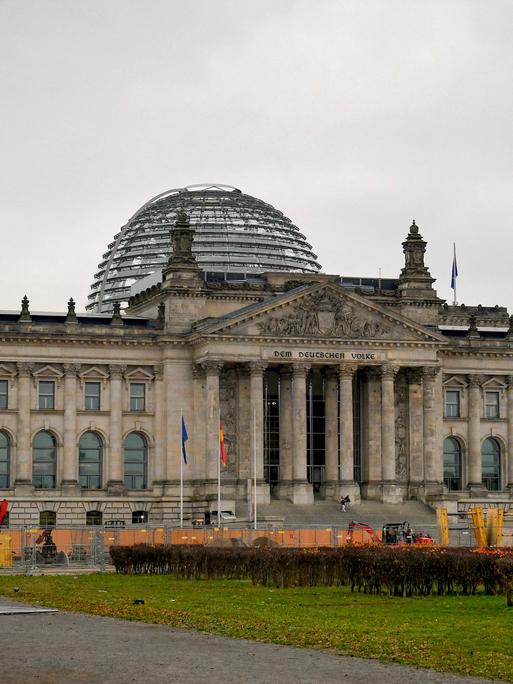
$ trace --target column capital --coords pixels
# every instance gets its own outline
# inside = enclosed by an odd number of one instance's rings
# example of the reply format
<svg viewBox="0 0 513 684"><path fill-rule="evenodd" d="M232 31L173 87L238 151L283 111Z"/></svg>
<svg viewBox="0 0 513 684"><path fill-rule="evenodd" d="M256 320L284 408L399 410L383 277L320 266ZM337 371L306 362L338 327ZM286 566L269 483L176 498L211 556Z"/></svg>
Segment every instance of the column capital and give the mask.
<svg viewBox="0 0 513 684"><path fill-rule="evenodd" d="M153 365L153 370L156 382L158 380L162 380L163 378L163 364Z"/></svg>
<svg viewBox="0 0 513 684"><path fill-rule="evenodd" d="M21 377L30 377L34 369L34 364L26 362L19 362L17 363L17 367L18 375Z"/></svg>
<svg viewBox="0 0 513 684"><path fill-rule="evenodd" d="M422 367L422 376L425 381L434 381L440 370L440 368L436 366L426 366Z"/></svg>
<svg viewBox="0 0 513 684"><path fill-rule="evenodd" d="M393 380L397 374L399 370L399 366L388 365L384 365L380 367L380 374L382 380Z"/></svg>
<svg viewBox="0 0 513 684"><path fill-rule="evenodd" d="M305 363L293 363L292 366L293 377L306 377L311 368L311 364Z"/></svg>
<svg viewBox="0 0 513 684"><path fill-rule="evenodd" d="M248 364L250 375L260 375L264 373L268 366L267 362L257 361L252 361Z"/></svg>
<svg viewBox="0 0 513 684"><path fill-rule="evenodd" d="M485 376L481 374L470 374L469 373L468 378L469 387L474 388L480 388L485 380Z"/></svg>
<svg viewBox="0 0 513 684"><path fill-rule="evenodd" d="M192 375L193 379L197 379L201 378L204 372L204 370L201 365L202 364L193 363L192 366Z"/></svg>
<svg viewBox="0 0 513 684"><path fill-rule="evenodd" d="M63 364L63 368L65 377L69 377L72 378L76 377L81 368L81 364L77 363L65 363L67 364Z"/></svg>
<svg viewBox="0 0 513 684"><path fill-rule="evenodd" d="M344 363L339 365L338 369L338 373L341 380L344 379L352 379L356 370L355 366L351 364Z"/></svg>
<svg viewBox="0 0 513 684"><path fill-rule="evenodd" d="M422 368L406 368L406 374L407 380L410 385L421 384L423 375L423 371Z"/></svg>
<svg viewBox="0 0 513 684"><path fill-rule="evenodd" d="M109 373L111 378L122 378L123 375L126 371L127 367L126 365L118 364L110 364L109 367Z"/></svg>
<svg viewBox="0 0 513 684"><path fill-rule="evenodd" d="M293 370L291 365L284 365L280 367L279 375L280 373L280 379L291 379L293 374Z"/></svg>
<svg viewBox="0 0 513 684"><path fill-rule="evenodd" d="M207 375L219 375L223 367L223 362L218 360L208 360L201 363L201 367Z"/></svg>
<svg viewBox="0 0 513 684"><path fill-rule="evenodd" d="M513 375L508 375L507 377L506 375L506 380L508 389L513 389Z"/></svg>
<svg viewBox="0 0 513 684"><path fill-rule="evenodd" d="M327 366L325 369L325 375L326 379L329 379L334 381L338 381L339 376L340 372L339 367L334 365L335 366Z"/></svg>

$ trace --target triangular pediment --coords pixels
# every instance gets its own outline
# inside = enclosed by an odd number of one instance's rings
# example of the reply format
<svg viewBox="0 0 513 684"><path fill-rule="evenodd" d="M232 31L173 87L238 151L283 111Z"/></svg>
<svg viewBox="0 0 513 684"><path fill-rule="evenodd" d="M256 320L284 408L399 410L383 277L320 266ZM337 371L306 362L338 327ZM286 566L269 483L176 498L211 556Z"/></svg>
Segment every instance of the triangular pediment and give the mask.
<svg viewBox="0 0 513 684"><path fill-rule="evenodd" d="M48 364L41 367L33 372L34 377L41 377L45 378L47 377L51 377L59 379L64 375L61 370L52 365Z"/></svg>
<svg viewBox="0 0 513 684"><path fill-rule="evenodd" d="M349 292L334 282L303 287L235 312L224 318L195 329L203 334L266 338L272 339L295 338L352 340L366 339L383 341L394 340L446 343L445 339L440 335L353 292Z"/></svg>

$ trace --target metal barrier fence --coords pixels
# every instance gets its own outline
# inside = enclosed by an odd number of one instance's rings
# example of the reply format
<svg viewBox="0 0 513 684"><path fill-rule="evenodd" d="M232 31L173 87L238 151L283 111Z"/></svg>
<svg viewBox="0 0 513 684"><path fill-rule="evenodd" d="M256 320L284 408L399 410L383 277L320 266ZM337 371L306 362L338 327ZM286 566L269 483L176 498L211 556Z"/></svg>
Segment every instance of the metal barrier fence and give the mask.
<svg viewBox="0 0 513 684"><path fill-rule="evenodd" d="M44 529L24 528L0 528L0 572L22 572L31 573L52 571L61 572L67 569L85 569L105 570L110 564L110 546L142 544L154 545L167 544L246 546L279 546L289 548L339 547L348 544L380 543L382 530L376 531L374 538L363 529L355 529L350 535L346 527L263 528L259 529L231 525L220 527L192 527L188 528L136 526L111 529L97 526ZM477 546L476 537L471 520L463 518L449 521L448 546ZM503 525L499 546L513 546L513 517ZM436 544L440 540L438 526L431 525L422 527L424 543L431 538Z"/></svg>

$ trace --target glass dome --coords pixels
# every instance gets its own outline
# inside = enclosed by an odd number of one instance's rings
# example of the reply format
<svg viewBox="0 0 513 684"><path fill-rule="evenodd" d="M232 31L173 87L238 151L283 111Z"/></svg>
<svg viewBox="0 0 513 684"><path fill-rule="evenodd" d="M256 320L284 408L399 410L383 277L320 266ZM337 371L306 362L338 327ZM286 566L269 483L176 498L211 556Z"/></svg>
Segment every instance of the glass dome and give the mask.
<svg viewBox="0 0 513 684"><path fill-rule="evenodd" d="M196 230L193 250L206 279L212 273L228 280L244 280L252 275L269 271L287 271L303 273L317 273L321 267L305 238L291 221L274 207L231 186L221 185L202 185L170 190L151 199L137 211L110 243L96 272L86 308L98 312L110 312L115 302L125 306L130 295L130 288L136 281L153 273L160 273L166 264L171 251L170 230L174 224L178 209L183 208L189 216L191 224Z"/></svg>

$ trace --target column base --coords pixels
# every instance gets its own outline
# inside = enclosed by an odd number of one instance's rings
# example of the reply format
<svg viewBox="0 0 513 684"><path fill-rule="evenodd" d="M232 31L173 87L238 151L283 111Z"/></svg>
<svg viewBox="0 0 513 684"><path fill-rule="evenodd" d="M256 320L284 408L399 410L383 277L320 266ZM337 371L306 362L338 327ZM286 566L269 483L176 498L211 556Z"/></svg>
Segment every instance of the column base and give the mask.
<svg viewBox="0 0 513 684"><path fill-rule="evenodd" d="M125 486L123 481L116 481L112 480L107 483L107 496L123 496L127 494L127 490Z"/></svg>
<svg viewBox="0 0 513 684"><path fill-rule="evenodd" d="M488 491L486 487L481 483L469 483L467 487L469 494L470 498L488 498Z"/></svg>
<svg viewBox="0 0 513 684"><path fill-rule="evenodd" d="M62 495L67 496L79 496L81 492L81 488L77 480L61 480L61 491Z"/></svg>
<svg viewBox="0 0 513 684"><path fill-rule="evenodd" d="M404 502L404 487L396 482L394 481L386 481L381 483L381 502L395 504Z"/></svg>
<svg viewBox="0 0 513 684"><path fill-rule="evenodd" d="M292 503L296 505L313 505L314 499L313 486L307 480L301 481L296 480L292 482L291 495Z"/></svg>
<svg viewBox="0 0 513 684"><path fill-rule="evenodd" d="M352 481L333 480L331 481L326 481L324 486L325 496L326 499L332 499L338 501L345 496L349 496L351 503L359 503L361 500L360 486L358 482Z"/></svg>
<svg viewBox="0 0 513 684"><path fill-rule="evenodd" d="M34 490L31 480L17 479L14 484L15 496L22 496L31 495Z"/></svg>
<svg viewBox="0 0 513 684"><path fill-rule="evenodd" d="M443 483L432 481L425 481L418 483L416 498L424 503L431 506L432 504L428 502L428 499L442 499L447 490Z"/></svg>
<svg viewBox="0 0 513 684"><path fill-rule="evenodd" d="M513 499L513 483L508 483L506 487L506 488L509 492L509 495L510 499Z"/></svg>

